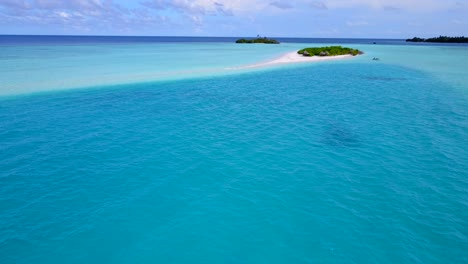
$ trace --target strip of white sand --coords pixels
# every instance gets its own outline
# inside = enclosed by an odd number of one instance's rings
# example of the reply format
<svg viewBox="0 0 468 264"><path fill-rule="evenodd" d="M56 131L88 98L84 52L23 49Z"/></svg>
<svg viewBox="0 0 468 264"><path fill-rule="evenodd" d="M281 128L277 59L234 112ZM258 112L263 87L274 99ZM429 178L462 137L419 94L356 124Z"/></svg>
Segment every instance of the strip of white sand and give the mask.
<svg viewBox="0 0 468 264"><path fill-rule="evenodd" d="M238 67L236 67L237 69L248 68L254 68L270 66L285 64L298 63L314 62L332 60L336 60L352 58L354 56L350 55L325 56L324 57L316 56L307 57L297 53L297 51L293 51L295 52L290 52L285 54L278 58L270 61L262 62L255 64Z"/></svg>

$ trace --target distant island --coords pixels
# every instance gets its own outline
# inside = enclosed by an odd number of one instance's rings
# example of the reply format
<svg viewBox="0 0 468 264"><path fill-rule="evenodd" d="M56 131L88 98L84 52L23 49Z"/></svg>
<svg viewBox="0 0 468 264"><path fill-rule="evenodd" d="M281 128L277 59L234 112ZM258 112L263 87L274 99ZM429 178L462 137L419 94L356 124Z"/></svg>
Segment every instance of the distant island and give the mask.
<svg viewBox="0 0 468 264"><path fill-rule="evenodd" d="M438 37L430 38L426 39L417 37L415 37L411 39L407 39L406 42L424 42L443 43L468 43L468 38L463 36L459 37L452 37L444 36L440 36Z"/></svg>
<svg viewBox="0 0 468 264"><path fill-rule="evenodd" d="M243 39L245 38L239 39L235 42L237 43L244 44L244 43L249 44L280 44L280 42L274 39L270 39L266 37L258 37L254 39Z"/></svg>
<svg viewBox="0 0 468 264"><path fill-rule="evenodd" d="M297 53L302 55L305 56L319 56L323 57L328 56L349 55L355 56L358 55L363 54L363 52L357 49L355 49L339 46L329 46L325 47L319 47L305 48L298 51Z"/></svg>

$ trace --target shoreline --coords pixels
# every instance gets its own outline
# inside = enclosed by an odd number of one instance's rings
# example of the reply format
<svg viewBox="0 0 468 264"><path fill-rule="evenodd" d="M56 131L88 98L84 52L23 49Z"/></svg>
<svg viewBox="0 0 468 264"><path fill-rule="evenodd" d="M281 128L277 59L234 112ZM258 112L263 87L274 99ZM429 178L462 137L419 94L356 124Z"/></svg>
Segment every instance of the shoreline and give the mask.
<svg viewBox="0 0 468 264"><path fill-rule="evenodd" d="M297 53L297 51L293 51L295 52L290 52L286 53L275 59L270 60L265 62L261 62L254 64L236 67L228 68L229 69L239 69L256 68L272 66L279 65L299 63L307 63L323 61L336 60L349 59L355 56L349 55L345 55L329 56L321 57L317 56L307 57Z"/></svg>
<svg viewBox="0 0 468 264"><path fill-rule="evenodd" d="M0 99L12 96L18 96L38 93L68 90L94 88L104 86L114 86L153 82L164 81L169 81L190 78L202 78L208 76L218 76L236 74L239 72L290 64L301 63L310 63L322 61L347 59L353 57L352 55L343 55L323 57L316 56L310 57L305 57L297 53L297 51L292 51L283 54L278 57L269 60L259 61L255 63L236 66L213 68L202 68L194 70L181 70L169 72L160 72L128 73L125 75L114 75L102 76L94 79L90 83L89 78L79 78L71 82L64 83L63 80L49 80L41 83L41 85L33 84L30 82L19 85L14 84L0 91Z"/></svg>

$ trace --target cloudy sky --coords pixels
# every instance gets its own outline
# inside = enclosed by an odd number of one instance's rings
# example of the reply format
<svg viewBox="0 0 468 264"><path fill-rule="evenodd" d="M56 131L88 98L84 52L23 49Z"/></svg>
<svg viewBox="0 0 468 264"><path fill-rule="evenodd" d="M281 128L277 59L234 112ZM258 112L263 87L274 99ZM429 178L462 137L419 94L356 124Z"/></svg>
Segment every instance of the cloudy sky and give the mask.
<svg viewBox="0 0 468 264"><path fill-rule="evenodd" d="M151 35L174 36L254 36L258 34L274 37L342 37L403 38L415 36L427 37L442 35L468 35L468 0L282 0L98 0L0 0L0 34L45 34L88 35Z"/></svg>

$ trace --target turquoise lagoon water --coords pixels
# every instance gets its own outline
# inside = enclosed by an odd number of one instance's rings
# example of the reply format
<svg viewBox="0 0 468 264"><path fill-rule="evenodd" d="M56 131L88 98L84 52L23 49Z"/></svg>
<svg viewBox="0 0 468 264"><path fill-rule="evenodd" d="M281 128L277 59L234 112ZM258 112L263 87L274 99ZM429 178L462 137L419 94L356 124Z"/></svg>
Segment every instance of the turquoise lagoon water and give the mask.
<svg viewBox="0 0 468 264"><path fill-rule="evenodd" d="M466 76L468 50L466 46L425 46L348 44L366 51L366 55L347 60L243 70L233 68L271 59L299 47L322 44L287 43L276 46L238 46L227 43L106 43L19 44L2 46L0 66L0 263L468 263L468 80Z"/></svg>

